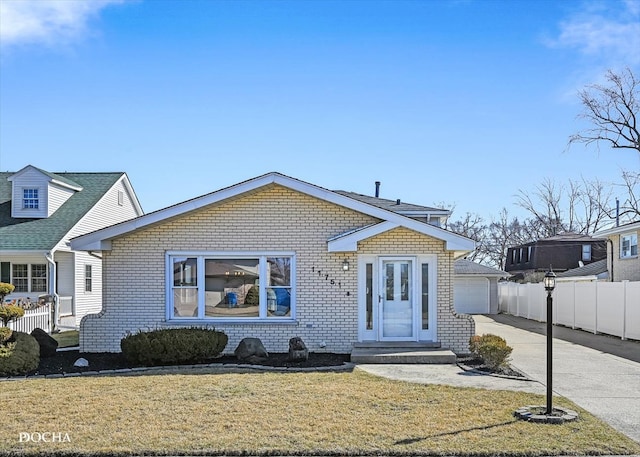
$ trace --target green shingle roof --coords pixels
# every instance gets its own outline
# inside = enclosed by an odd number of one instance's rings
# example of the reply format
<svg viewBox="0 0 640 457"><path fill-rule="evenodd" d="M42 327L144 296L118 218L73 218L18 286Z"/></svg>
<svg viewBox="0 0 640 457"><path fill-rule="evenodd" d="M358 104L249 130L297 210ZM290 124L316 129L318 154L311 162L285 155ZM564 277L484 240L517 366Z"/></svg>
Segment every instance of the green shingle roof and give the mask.
<svg viewBox="0 0 640 457"><path fill-rule="evenodd" d="M11 218L12 183L7 179L15 173L0 172L0 250L51 250L124 174L120 172L110 173L47 173L48 177L55 176L55 179L71 184L82 187L81 191L75 193L50 217L42 219L33 219Z"/></svg>

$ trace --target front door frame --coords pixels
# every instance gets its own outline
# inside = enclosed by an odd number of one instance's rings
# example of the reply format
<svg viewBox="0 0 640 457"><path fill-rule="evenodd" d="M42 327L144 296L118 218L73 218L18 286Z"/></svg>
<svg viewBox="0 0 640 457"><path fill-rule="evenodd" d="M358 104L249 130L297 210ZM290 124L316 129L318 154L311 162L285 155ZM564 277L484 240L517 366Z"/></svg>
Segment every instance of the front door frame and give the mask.
<svg viewBox="0 0 640 457"><path fill-rule="evenodd" d="M409 255L368 255L364 254L358 256L358 338L359 342L370 341L426 341L433 342L437 341L437 326L438 260L436 254ZM383 293L382 268L383 262L390 260L411 260L412 266L410 277L413 284L411 295L413 306L413 329L411 338L382 338L381 304L378 297ZM428 329L422 329L422 264L428 264L428 295L425 299L428 312Z"/></svg>

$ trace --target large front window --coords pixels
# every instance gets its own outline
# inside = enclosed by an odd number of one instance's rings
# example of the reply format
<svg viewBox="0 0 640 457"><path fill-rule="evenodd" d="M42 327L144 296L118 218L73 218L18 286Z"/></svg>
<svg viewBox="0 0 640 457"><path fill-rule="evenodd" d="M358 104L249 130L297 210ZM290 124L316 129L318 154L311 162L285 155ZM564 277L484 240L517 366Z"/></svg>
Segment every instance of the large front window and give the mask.
<svg viewBox="0 0 640 457"><path fill-rule="evenodd" d="M213 319L266 319L285 318L289 319L293 317L293 280L292 276L293 254L226 255L210 254L181 255L171 254L168 263L171 273L171 290L167 297L170 304L169 314L170 318Z"/></svg>
<svg viewBox="0 0 640 457"><path fill-rule="evenodd" d="M621 235L621 244L620 257L625 258L634 257L638 255L638 250L637 233L631 233L633 234Z"/></svg>
<svg viewBox="0 0 640 457"><path fill-rule="evenodd" d="M12 277L11 281L15 288L15 292L47 292L47 268L46 264L12 264Z"/></svg>

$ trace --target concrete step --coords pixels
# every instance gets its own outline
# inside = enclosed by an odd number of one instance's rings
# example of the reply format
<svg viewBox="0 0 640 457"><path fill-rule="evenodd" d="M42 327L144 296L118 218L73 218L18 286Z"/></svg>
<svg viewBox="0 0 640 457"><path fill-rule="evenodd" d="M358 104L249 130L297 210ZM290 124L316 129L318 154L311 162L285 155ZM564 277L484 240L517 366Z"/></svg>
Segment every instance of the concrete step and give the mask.
<svg viewBox="0 0 640 457"><path fill-rule="evenodd" d="M370 364L456 364L456 355L448 349L421 347L407 347L397 346L395 347L354 347L351 353L351 362L355 363Z"/></svg>

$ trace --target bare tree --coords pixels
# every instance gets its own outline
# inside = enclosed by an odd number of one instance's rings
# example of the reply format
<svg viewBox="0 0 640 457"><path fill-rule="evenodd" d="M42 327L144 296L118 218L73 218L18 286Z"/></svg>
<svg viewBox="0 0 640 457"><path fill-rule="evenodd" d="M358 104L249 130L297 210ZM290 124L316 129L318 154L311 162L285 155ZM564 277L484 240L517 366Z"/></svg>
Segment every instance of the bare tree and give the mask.
<svg viewBox="0 0 640 457"><path fill-rule="evenodd" d="M516 204L527 211L531 216L531 220L527 224L534 239L544 238L556 235L563 232L571 232L589 235L603 228L611 220L610 209L612 205L612 189L598 180L590 181L586 180L578 181L569 180L567 185L558 184L549 179L545 179L542 184L538 185L533 195L520 189L516 197Z"/></svg>
<svg viewBox="0 0 640 457"><path fill-rule="evenodd" d="M618 74L609 69L605 77L609 85L593 84L578 92L584 111L578 116L589 121L592 126L569 137L569 146L575 143L583 143L587 145L595 142L598 147L601 142L607 143L613 148L622 148L633 149L640 155L640 133L638 129L637 118L640 111L640 82L635 77L632 71L628 67Z"/></svg>
<svg viewBox="0 0 640 457"><path fill-rule="evenodd" d="M466 215L461 219L455 221L447 220L447 229L453 232L468 237L476 242L476 250L468 255L467 259L484 263L485 254L486 250L485 247L487 227L484 223L483 218L476 214L466 213Z"/></svg>

